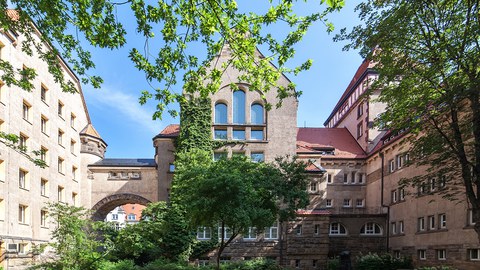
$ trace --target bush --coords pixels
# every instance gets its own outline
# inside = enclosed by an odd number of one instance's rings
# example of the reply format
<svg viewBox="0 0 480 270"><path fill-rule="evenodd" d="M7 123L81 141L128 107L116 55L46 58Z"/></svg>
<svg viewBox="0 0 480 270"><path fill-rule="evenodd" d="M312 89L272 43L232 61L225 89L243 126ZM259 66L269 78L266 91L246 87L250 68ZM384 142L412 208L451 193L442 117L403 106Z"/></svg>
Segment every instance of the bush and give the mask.
<svg viewBox="0 0 480 270"><path fill-rule="evenodd" d="M409 259L403 258L399 259L395 258L390 254L387 253L383 254L370 253L357 258L356 269L361 270L376 270L380 269L385 270L409 269L413 268L412 263Z"/></svg>
<svg viewBox="0 0 480 270"><path fill-rule="evenodd" d="M148 263L148 264L141 268L141 270L197 270L202 268L197 268L189 265L186 263L177 262L177 263L170 262L163 260L159 259L161 260L156 260L152 262Z"/></svg>
<svg viewBox="0 0 480 270"><path fill-rule="evenodd" d="M100 265L98 270L139 270L139 269L132 260L123 260L121 261L115 262L107 261L103 261Z"/></svg>
<svg viewBox="0 0 480 270"><path fill-rule="evenodd" d="M330 270L336 270L340 268L340 261L338 257L336 257L332 259L328 259L327 265L327 269Z"/></svg>
<svg viewBox="0 0 480 270"><path fill-rule="evenodd" d="M416 268L416 270L455 270L457 269L449 266L435 266L433 267L424 267Z"/></svg>
<svg viewBox="0 0 480 270"><path fill-rule="evenodd" d="M221 265L221 269L224 270L279 270L284 269L276 263L276 261L265 259L256 259L254 260L242 261L223 264Z"/></svg>

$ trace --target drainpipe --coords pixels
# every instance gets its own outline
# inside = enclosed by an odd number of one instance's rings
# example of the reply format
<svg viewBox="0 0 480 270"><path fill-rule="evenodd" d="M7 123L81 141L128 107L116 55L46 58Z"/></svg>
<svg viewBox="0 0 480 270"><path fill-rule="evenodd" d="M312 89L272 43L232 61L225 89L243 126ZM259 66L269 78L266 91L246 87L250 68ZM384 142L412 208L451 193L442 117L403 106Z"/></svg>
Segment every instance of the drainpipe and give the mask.
<svg viewBox="0 0 480 270"><path fill-rule="evenodd" d="M385 229L386 227L386 246L387 252L389 252L390 228L389 226L390 222L389 223L390 217L390 206L385 204L384 201L384 164L385 162L384 157L384 153L380 151L379 155L381 158L381 206L387 208L387 213L386 224Z"/></svg>

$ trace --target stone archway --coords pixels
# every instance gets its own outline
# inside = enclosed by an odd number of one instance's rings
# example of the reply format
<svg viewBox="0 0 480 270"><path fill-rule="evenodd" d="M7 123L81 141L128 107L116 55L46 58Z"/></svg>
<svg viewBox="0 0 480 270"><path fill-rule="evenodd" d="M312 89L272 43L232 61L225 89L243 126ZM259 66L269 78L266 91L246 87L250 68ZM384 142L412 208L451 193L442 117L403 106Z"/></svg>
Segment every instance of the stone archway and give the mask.
<svg viewBox="0 0 480 270"><path fill-rule="evenodd" d="M152 202L151 201L141 196L133 194L126 193L114 194L106 197L95 204L92 208L93 213L91 218L96 221L100 221L104 220L108 213L114 209L118 206L130 203L137 204L146 205Z"/></svg>

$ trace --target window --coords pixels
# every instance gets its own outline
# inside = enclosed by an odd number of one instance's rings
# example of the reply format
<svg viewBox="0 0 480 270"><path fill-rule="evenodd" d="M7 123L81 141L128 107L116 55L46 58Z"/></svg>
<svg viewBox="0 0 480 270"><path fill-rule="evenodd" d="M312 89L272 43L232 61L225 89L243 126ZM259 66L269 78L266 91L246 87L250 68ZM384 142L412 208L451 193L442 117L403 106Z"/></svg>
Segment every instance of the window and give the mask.
<svg viewBox="0 0 480 270"><path fill-rule="evenodd" d="M215 106L215 124L224 124L228 122L227 115L227 105L223 103L217 103Z"/></svg>
<svg viewBox="0 0 480 270"><path fill-rule="evenodd" d="M398 169L402 168L404 161L403 163L404 159L404 156L402 155L397 155L396 159L397 161L397 167Z"/></svg>
<svg viewBox="0 0 480 270"><path fill-rule="evenodd" d="M72 173L72 178L75 182L77 179L77 167L73 166L72 167L72 171L71 169Z"/></svg>
<svg viewBox="0 0 480 270"><path fill-rule="evenodd" d="M357 119L361 117L363 114L363 102L362 102L358 105L357 110Z"/></svg>
<svg viewBox="0 0 480 270"><path fill-rule="evenodd" d="M399 233L402 234L404 233L404 222L403 221L399 221Z"/></svg>
<svg viewBox="0 0 480 270"><path fill-rule="evenodd" d="M44 116L42 114L41 119L41 132L45 134L48 134L48 119Z"/></svg>
<svg viewBox="0 0 480 270"><path fill-rule="evenodd" d="M260 104L256 103L251 105L251 124L263 124L264 122L264 113L263 106Z"/></svg>
<svg viewBox="0 0 480 270"><path fill-rule="evenodd" d="M223 238L225 240L231 239L229 238L233 236L231 229L228 227L224 227L224 231ZM220 225L218 228L218 234L220 240L222 236L222 228Z"/></svg>
<svg viewBox="0 0 480 270"><path fill-rule="evenodd" d="M320 224L315 224L314 227L314 233L315 235L319 235L320 233Z"/></svg>
<svg viewBox="0 0 480 270"><path fill-rule="evenodd" d="M355 183L356 179L356 172L352 172L351 175L351 183Z"/></svg>
<svg viewBox="0 0 480 270"><path fill-rule="evenodd" d="M211 228L209 227L198 227L197 230L197 239L202 240L206 240L211 239Z"/></svg>
<svg viewBox="0 0 480 270"><path fill-rule="evenodd" d="M300 260L296 259L298 260L295 260L295 267L298 268L300 267Z"/></svg>
<svg viewBox="0 0 480 270"><path fill-rule="evenodd" d="M427 183L424 182L420 183L420 184L418 188L418 194L419 196L425 194L429 193L428 192L428 187Z"/></svg>
<svg viewBox="0 0 480 270"><path fill-rule="evenodd" d="M333 175L331 174L327 174L327 183L333 183Z"/></svg>
<svg viewBox="0 0 480 270"><path fill-rule="evenodd" d="M77 204L77 200L78 194L74 192L72 192L72 202L73 206L76 206Z"/></svg>
<svg viewBox="0 0 480 270"><path fill-rule="evenodd" d="M437 259L440 260L446 260L446 250L444 249L438 249L437 251L436 249Z"/></svg>
<svg viewBox="0 0 480 270"><path fill-rule="evenodd" d="M42 227L46 227L47 225L47 214L48 214L46 210L41 210L40 220L40 224Z"/></svg>
<svg viewBox="0 0 480 270"><path fill-rule="evenodd" d="M311 182L310 185L310 192L316 192L317 190L317 182L315 181L313 182Z"/></svg>
<svg viewBox="0 0 480 270"><path fill-rule="evenodd" d="M44 179L41 179L41 195L45 197L48 197L48 180Z"/></svg>
<svg viewBox="0 0 480 270"><path fill-rule="evenodd" d="M250 156L252 162L263 162L265 160L264 153L262 152L252 152Z"/></svg>
<svg viewBox="0 0 480 270"><path fill-rule="evenodd" d="M359 184L363 184L364 182L363 173L359 173L358 176L358 182Z"/></svg>
<svg viewBox="0 0 480 270"><path fill-rule="evenodd" d="M47 92L48 90L42 83L41 88L41 101L44 101L42 102L47 103Z"/></svg>
<svg viewBox="0 0 480 270"><path fill-rule="evenodd" d="M418 230L419 232L424 231L425 231L425 221L424 217L420 217L419 219L418 217L417 224Z"/></svg>
<svg viewBox="0 0 480 270"><path fill-rule="evenodd" d="M134 214L130 214L127 216L127 220L134 221L136 220L136 215Z"/></svg>
<svg viewBox="0 0 480 270"><path fill-rule="evenodd" d="M233 129L233 140L245 140L245 130L243 129Z"/></svg>
<svg viewBox="0 0 480 270"><path fill-rule="evenodd" d="M446 229L447 226L446 221L446 214L439 214L439 218L438 216L439 222L439 228L442 229Z"/></svg>
<svg viewBox="0 0 480 270"><path fill-rule="evenodd" d="M59 173L64 174L64 159L60 157L58 157L58 162L57 166L58 164L57 168Z"/></svg>
<svg viewBox="0 0 480 270"><path fill-rule="evenodd" d="M267 239L278 239L278 224L275 224L270 227L266 227L264 231L264 238Z"/></svg>
<svg viewBox="0 0 480 270"><path fill-rule="evenodd" d="M28 137L22 133L20 133L19 138L19 147L20 147L22 151L26 151L28 144Z"/></svg>
<svg viewBox="0 0 480 270"><path fill-rule="evenodd" d="M19 243L18 248L19 248L18 253L24 255L28 253L28 244L26 243Z"/></svg>
<svg viewBox="0 0 480 270"><path fill-rule="evenodd" d="M344 199L343 202L343 207L351 207L351 200L349 199Z"/></svg>
<svg viewBox="0 0 480 270"><path fill-rule="evenodd" d="M245 122L245 102L246 98L245 96L245 92L240 90L238 90L233 92L233 123L240 124L244 124Z"/></svg>
<svg viewBox="0 0 480 270"><path fill-rule="evenodd" d="M361 121L357 126L357 139L361 137L362 137L363 133L363 121Z"/></svg>
<svg viewBox="0 0 480 270"><path fill-rule="evenodd" d="M391 233L392 235L396 235L397 233L397 223L395 222L391 222Z"/></svg>
<svg viewBox="0 0 480 270"><path fill-rule="evenodd" d="M371 222L367 222L361 229L360 234L367 235L382 235L382 229L380 225L376 223Z"/></svg>
<svg viewBox="0 0 480 270"><path fill-rule="evenodd" d="M392 192L391 190L391 202L392 204L397 202L397 190L393 190Z"/></svg>
<svg viewBox="0 0 480 270"><path fill-rule="evenodd" d="M72 112L70 120L70 126L74 129L75 129L76 117Z"/></svg>
<svg viewBox="0 0 480 270"><path fill-rule="evenodd" d="M243 235L243 238L246 239L256 239L257 237L257 231L255 227L249 227Z"/></svg>
<svg viewBox="0 0 480 270"><path fill-rule="evenodd" d="M58 101L58 108L57 113L58 111L58 116L60 116L63 120L64 110L64 104L60 101Z"/></svg>
<svg viewBox="0 0 480 270"><path fill-rule="evenodd" d="M23 111L22 115L24 120L29 121L30 121L30 111L31 105L25 101L23 101Z"/></svg>
<svg viewBox="0 0 480 270"><path fill-rule="evenodd" d="M250 135L250 140L264 140L264 134L263 129L253 129L252 127Z"/></svg>
<svg viewBox="0 0 480 270"><path fill-rule="evenodd" d="M59 145L63 145L63 139L64 133L63 131L59 129L58 132L58 143Z"/></svg>
<svg viewBox="0 0 480 270"><path fill-rule="evenodd" d="M444 175L441 176L441 177L438 185L440 189L445 188L447 181L447 177Z"/></svg>
<svg viewBox="0 0 480 270"><path fill-rule="evenodd" d="M60 186L58 186L57 190L58 202L64 202L65 198L64 194L65 190L64 192L64 187Z"/></svg>
<svg viewBox="0 0 480 270"><path fill-rule="evenodd" d="M431 191L435 191L436 190L436 186L437 182L436 183L436 178L432 178L431 180L430 178L430 189Z"/></svg>
<svg viewBox="0 0 480 270"><path fill-rule="evenodd" d="M28 189L28 171L21 169L19 169L19 188L24 189Z"/></svg>
<svg viewBox="0 0 480 270"><path fill-rule="evenodd" d="M395 162L394 160L390 160L389 163L389 171L390 173L394 172L395 168Z"/></svg>
<svg viewBox="0 0 480 270"><path fill-rule="evenodd" d="M469 259L471 260L480 261L480 249L469 249L468 251L469 255Z"/></svg>
<svg viewBox="0 0 480 270"><path fill-rule="evenodd" d="M41 145L40 155L40 159L48 165L48 149L42 146Z"/></svg>
<svg viewBox="0 0 480 270"><path fill-rule="evenodd" d="M356 206L357 208L361 208L364 207L364 199L357 199L356 202Z"/></svg>
<svg viewBox="0 0 480 270"><path fill-rule="evenodd" d="M344 173L343 178L343 183L346 184L348 183L348 174Z"/></svg>
<svg viewBox="0 0 480 270"><path fill-rule="evenodd" d="M218 160L227 158L227 153L225 152L215 152L214 155L214 161L218 161Z"/></svg>
<svg viewBox="0 0 480 270"><path fill-rule="evenodd" d="M173 163L169 163L169 172L174 172L175 170L175 164Z"/></svg>
<svg viewBox="0 0 480 270"><path fill-rule="evenodd" d="M417 251L418 255L418 259L421 260L426 260L426 250L421 249Z"/></svg>
<svg viewBox="0 0 480 270"><path fill-rule="evenodd" d="M328 208L332 207L333 203L332 199L326 199L326 207Z"/></svg>
<svg viewBox="0 0 480 270"><path fill-rule="evenodd" d="M295 230L295 234L298 235L302 235L302 226L303 225L300 224L296 225Z"/></svg>
<svg viewBox="0 0 480 270"><path fill-rule="evenodd" d="M112 220L118 220L118 214L112 214Z"/></svg>
<svg viewBox="0 0 480 270"><path fill-rule="evenodd" d="M27 224L28 220L27 221L28 213L28 206L24 205L19 205L18 212L18 222L21 224Z"/></svg>
<svg viewBox="0 0 480 270"><path fill-rule="evenodd" d="M474 226L476 222L475 223L473 217L473 213L472 209L469 209L468 212L468 224L466 225L470 226Z"/></svg>
<svg viewBox="0 0 480 270"><path fill-rule="evenodd" d="M76 143L76 141L75 140L71 140L70 147L70 149L71 153L75 155Z"/></svg>
<svg viewBox="0 0 480 270"><path fill-rule="evenodd" d="M4 160L0 160L0 182L4 182L5 180L5 162Z"/></svg>
<svg viewBox="0 0 480 270"><path fill-rule="evenodd" d="M214 131L214 139L219 140L226 140L227 138L227 131L228 130L224 129L215 128Z"/></svg>
<svg viewBox="0 0 480 270"><path fill-rule="evenodd" d="M3 199L1 197L0 200L0 221L4 221L5 219L5 203Z"/></svg>
<svg viewBox="0 0 480 270"><path fill-rule="evenodd" d="M329 227L329 235L347 235L347 231L346 229L342 224L338 223L331 223Z"/></svg>
<svg viewBox="0 0 480 270"><path fill-rule="evenodd" d="M404 201L405 199L405 188L399 188L399 192L400 196L399 197L400 201Z"/></svg>
<svg viewBox="0 0 480 270"><path fill-rule="evenodd" d="M428 216L429 228L429 230L434 230L436 229L435 224L435 216Z"/></svg>

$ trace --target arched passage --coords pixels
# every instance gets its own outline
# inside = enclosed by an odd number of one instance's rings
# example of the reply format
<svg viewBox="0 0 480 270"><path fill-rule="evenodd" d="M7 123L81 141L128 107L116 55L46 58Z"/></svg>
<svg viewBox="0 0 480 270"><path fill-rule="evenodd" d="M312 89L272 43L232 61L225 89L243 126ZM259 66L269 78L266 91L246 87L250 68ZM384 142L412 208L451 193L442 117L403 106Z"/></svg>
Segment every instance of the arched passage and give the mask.
<svg viewBox="0 0 480 270"><path fill-rule="evenodd" d="M93 213L92 215L92 219L98 221L104 220L107 214L115 208L115 207L130 203L135 204L148 205L151 201L141 196L133 194L125 193L121 194L116 194L106 197L95 204L92 208Z"/></svg>

